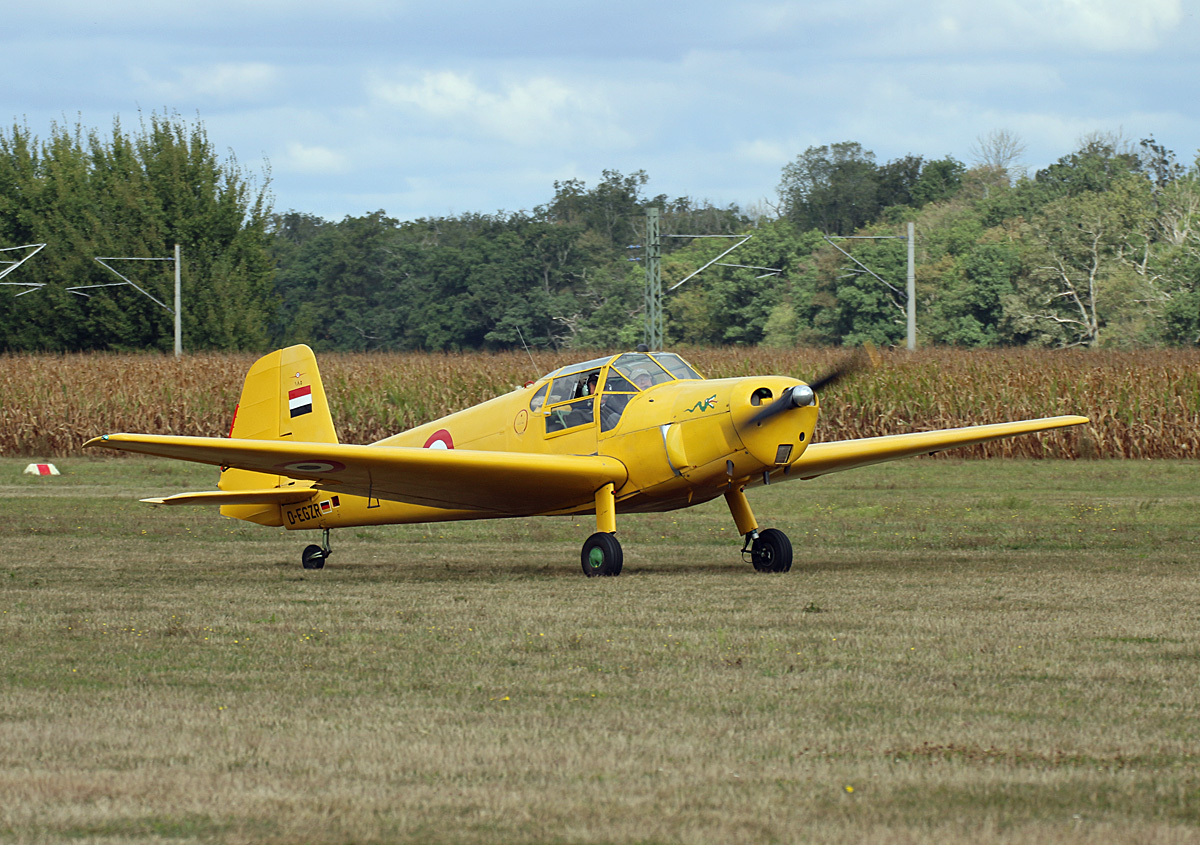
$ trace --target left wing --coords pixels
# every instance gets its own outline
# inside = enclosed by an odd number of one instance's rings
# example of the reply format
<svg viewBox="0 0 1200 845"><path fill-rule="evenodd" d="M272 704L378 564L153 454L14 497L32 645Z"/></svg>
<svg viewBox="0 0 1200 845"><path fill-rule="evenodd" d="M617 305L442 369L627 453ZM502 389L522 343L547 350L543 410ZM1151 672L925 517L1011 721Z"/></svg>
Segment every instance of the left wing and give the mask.
<svg viewBox="0 0 1200 845"><path fill-rule="evenodd" d="M993 424L812 444L803 453L789 468L788 476L808 479L831 473L943 450L948 448L978 444L1005 437L1079 425L1089 422L1088 418L1080 416L1060 416L1030 420Z"/></svg>
<svg viewBox="0 0 1200 845"><path fill-rule="evenodd" d="M609 482L620 488L629 477L624 464L613 458L594 455L553 455L340 444L111 433L84 444L314 481L321 490L441 508L476 510L496 516L519 516L557 511L594 503L595 492ZM305 489L279 488L290 492L276 495L312 495ZM225 502L213 494L213 504Z"/></svg>

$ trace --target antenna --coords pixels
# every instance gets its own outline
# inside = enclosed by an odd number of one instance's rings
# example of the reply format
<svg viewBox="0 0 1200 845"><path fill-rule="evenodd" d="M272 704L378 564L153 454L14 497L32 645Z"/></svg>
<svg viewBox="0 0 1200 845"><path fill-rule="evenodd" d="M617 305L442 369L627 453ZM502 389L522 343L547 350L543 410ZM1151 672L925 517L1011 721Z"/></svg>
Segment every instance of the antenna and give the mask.
<svg viewBox="0 0 1200 845"><path fill-rule="evenodd" d="M536 363L533 358L530 350L523 337L523 333L521 331L519 326L516 326L517 331L522 344L531 362L531 365L534 371L534 378L536 379L539 374Z"/></svg>

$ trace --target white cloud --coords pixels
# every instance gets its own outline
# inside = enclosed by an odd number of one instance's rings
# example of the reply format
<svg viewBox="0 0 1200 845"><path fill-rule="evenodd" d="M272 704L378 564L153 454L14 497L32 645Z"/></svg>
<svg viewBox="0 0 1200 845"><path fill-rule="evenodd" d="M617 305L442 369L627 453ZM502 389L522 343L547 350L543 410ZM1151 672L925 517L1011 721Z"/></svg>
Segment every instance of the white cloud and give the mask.
<svg viewBox="0 0 1200 845"><path fill-rule="evenodd" d="M255 102L267 99L279 88L282 78L281 70L271 65L258 62L231 63L183 66L176 69L173 80L163 79L143 69L135 69L131 74L156 97L171 101L192 101L228 103Z"/></svg>
<svg viewBox="0 0 1200 845"><path fill-rule="evenodd" d="M324 146L310 146L295 142L289 142L283 155L274 160L274 164L281 172L291 172L315 175L337 175L346 173L350 170L348 157L343 154Z"/></svg>
<svg viewBox="0 0 1200 845"><path fill-rule="evenodd" d="M1182 14L1181 0L1055 0L1048 9L1052 21L1063 27L1082 46L1103 50L1149 49L1157 45L1161 36L1180 21Z"/></svg>
<svg viewBox="0 0 1200 845"><path fill-rule="evenodd" d="M929 60L941 56L963 56L973 60L983 55L1040 55L1053 62L1066 56L1094 53L1146 53L1166 43L1184 19L1183 0L961 0L849 0L820 12L799 4L792 13L769 6L755 6L757 19L778 21L779 28L763 27L764 39L784 50L797 43L834 61L845 57Z"/></svg>
<svg viewBox="0 0 1200 845"><path fill-rule="evenodd" d="M412 81L389 81L374 78L369 84L371 96L386 105L414 112L448 128L474 127L476 131L515 145L527 145L553 138L560 140L586 131L615 133L615 128L606 125L610 112L604 97L593 90L574 88L556 79L542 75L486 87L477 84L470 74L443 71L423 73Z"/></svg>
<svg viewBox="0 0 1200 845"><path fill-rule="evenodd" d="M939 37L964 50L984 44L991 49L1004 48L1017 52L1057 47L1073 50L1125 52L1152 49L1182 18L1181 0L999 0L985 4L972 0L944 0L939 11L936 27Z"/></svg>
<svg viewBox="0 0 1200 845"><path fill-rule="evenodd" d="M333 217L383 208L394 216L526 208L550 199L554 179L580 178L593 185L604 169L651 174L649 192L737 201L772 195L782 167L809 146L854 139L883 161L907 154L968 158L973 140L996 127L1016 131L1028 145L1028 164L1038 168L1071 151L1082 133L1124 127L1131 138L1154 136L1189 161L1200 137L1193 96L1200 17L1182 0L696 0L683 12L668 4L534 0L518 5L459 0L438 4L387 0L222 0L183 7L158 0L118 0L100 5L79 0L47 0L42 4L15 4L6 20L14 34L0 78L9 120L26 121L41 136L53 120L105 128L116 114L133 127L145 108L201 118L216 146L251 162L268 155L278 204ZM654 32L650 47L638 34Z"/></svg>
<svg viewBox="0 0 1200 845"><path fill-rule="evenodd" d="M744 142L736 145L735 154L740 160L756 164L776 165L794 158L803 147L799 148L794 144L773 140L759 138Z"/></svg>

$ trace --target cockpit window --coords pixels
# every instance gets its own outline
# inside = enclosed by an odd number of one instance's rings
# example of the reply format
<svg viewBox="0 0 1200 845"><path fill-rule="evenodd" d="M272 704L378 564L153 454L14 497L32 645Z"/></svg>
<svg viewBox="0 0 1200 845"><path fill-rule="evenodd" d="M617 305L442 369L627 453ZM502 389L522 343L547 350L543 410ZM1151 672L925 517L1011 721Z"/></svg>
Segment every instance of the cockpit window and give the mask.
<svg viewBox="0 0 1200 845"><path fill-rule="evenodd" d="M530 411L545 415L546 434L551 434L594 423L598 414L601 432L612 431L620 421L625 408L637 394L654 386L678 380L703 378L675 353L625 353L614 358L606 357L562 367L546 376L550 381L537 390L530 402Z"/></svg>
<svg viewBox="0 0 1200 845"><path fill-rule="evenodd" d="M604 387L605 392L628 393L632 393L636 392L635 386L615 369L610 368Z"/></svg>
<svg viewBox="0 0 1200 845"><path fill-rule="evenodd" d="M548 414L545 419L546 433L549 434L592 423L594 419L594 413L595 397L587 397L557 405L549 409Z"/></svg>
<svg viewBox="0 0 1200 845"><path fill-rule="evenodd" d="M675 353L655 353L653 358L677 379L681 380L696 379L702 379L701 375Z"/></svg>
<svg viewBox="0 0 1200 845"><path fill-rule="evenodd" d="M574 374L593 369L597 370L610 361L610 357L595 359L590 361L564 366L550 373L548 377L557 378L567 375Z"/></svg>
<svg viewBox="0 0 1200 845"><path fill-rule="evenodd" d="M639 390L643 390L654 385L672 381L673 377L660 366L648 355L640 353L627 353L617 358L613 365L618 372L632 383Z"/></svg>
<svg viewBox="0 0 1200 845"><path fill-rule="evenodd" d="M578 372L574 372L556 376L551 384L546 404L553 405L561 402L593 395L597 392L597 385L600 371L598 368Z"/></svg>
<svg viewBox="0 0 1200 845"><path fill-rule="evenodd" d="M547 404L551 405L575 398L575 394L578 384L576 379L568 377L556 378L551 384L551 389L548 394L547 399Z"/></svg>
<svg viewBox="0 0 1200 845"><path fill-rule="evenodd" d="M538 412L543 406L545 402L549 384L545 384L539 389L530 400L530 411L534 413Z"/></svg>

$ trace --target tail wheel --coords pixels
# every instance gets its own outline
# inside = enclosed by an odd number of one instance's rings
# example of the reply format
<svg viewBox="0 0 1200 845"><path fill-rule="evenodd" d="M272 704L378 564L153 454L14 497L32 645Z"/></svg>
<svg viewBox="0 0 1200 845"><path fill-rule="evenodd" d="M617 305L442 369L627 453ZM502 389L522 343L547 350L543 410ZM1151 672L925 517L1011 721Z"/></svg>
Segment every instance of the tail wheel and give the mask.
<svg viewBox="0 0 1200 845"><path fill-rule="evenodd" d="M302 554L302 565L304 569L311 570L323 569L328 554L326 550L320 546L314 544L306 547Z"/></svg>
<svg viewBox="0 0 1200 845"><path fill-rule="evenodd" d="M776 572L780 573L789 571L792 564L792 548L789 538L780 529L764 529L754 540L750 550L752 563L756 571L763 572Z"/></svg>
<svg viewBox="0 0 1200 845"><path fill-rule="evenodd" d="M615 576L620 574L623 566L623 551L614 534L600 532L592 535L583 545L581 556L581 563L584 574L589 577L606 576Z"/></svg>

